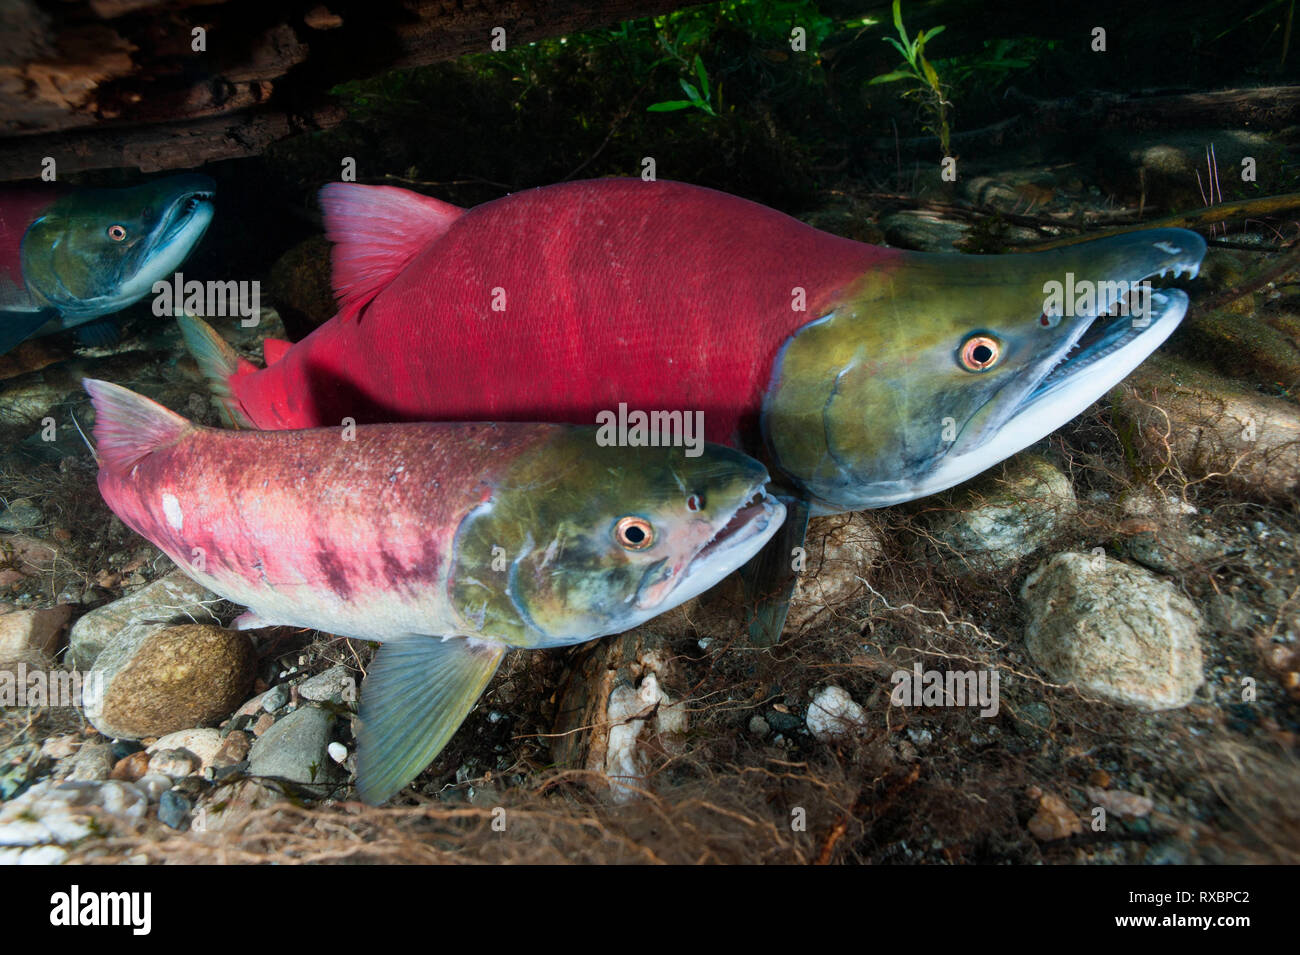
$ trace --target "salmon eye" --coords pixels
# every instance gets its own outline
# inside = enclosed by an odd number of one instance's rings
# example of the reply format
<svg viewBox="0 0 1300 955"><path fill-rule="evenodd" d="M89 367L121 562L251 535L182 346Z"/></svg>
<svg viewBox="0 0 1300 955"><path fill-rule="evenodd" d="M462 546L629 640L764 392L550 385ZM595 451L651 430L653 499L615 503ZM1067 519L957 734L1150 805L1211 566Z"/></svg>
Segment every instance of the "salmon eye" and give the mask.
<svg viewBox="0 0 1300 955"><path fill-rule="evenodd" d="M619 544L628 550L642 550L651 546L654 539L654 533L651 524L642 518L633 516L628 516L620 519L615 526L614 535Z"/></svg>
<svg viewBox="0 0 1300 955"><path fill-rule="evenodd" d="M974 335L966 340L962 345L959 354L959 360L962 367L969 371L980 372L988 369L999 360L1001 347L1000 343L995 339L987 335Z"/></svg>
<svg viewBox="0 0 1300 955"><path fill-rule="evenodd" d="M701 496L698 494L693 494L688 497L686 504L688 510L693 512L701 510L703 506L703 502Z"/></svg>
<svg viewBox="0 0 1300 955"><path fill-rule="evenodd" d="M123 241L127 235L127 230L122 224L113 224L108 227L107 232L109 238L116 242Z"/></svg>

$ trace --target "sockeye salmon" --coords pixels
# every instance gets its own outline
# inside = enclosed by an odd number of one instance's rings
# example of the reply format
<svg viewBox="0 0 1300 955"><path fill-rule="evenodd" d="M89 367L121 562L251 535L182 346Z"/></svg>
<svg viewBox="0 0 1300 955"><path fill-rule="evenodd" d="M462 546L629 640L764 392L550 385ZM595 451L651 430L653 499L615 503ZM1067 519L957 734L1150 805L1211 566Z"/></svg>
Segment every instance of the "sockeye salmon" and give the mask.
<svg viewBox="0 0 1300 955"><path fill-rule="evenodd" d="M182 319L188 341L233 422L270 429L388 420L543 420L590 424L602 410L702 409L707 436L761 457L814 513L886 506L932 494L976 475L1072 419L1136 367L1180 323L1189 299L1180 289L1153 290L1142 316L1125 308L1129 291L1154 275L1196 273L1206 245L1193 231L1148 230L1039 253L986 256L918 253L868 245L824 233L769 208L712 190L671 182L600 180L538 188L465 210L396 188L335 183L321 190L341 311L298 344L267 342L264 370L238 358L202 322ZM796 544L803 524L792 517L786 527ZM1052 282L1071 292L1053 304Z"/></svg>
<svg viewBox="0 0 1300 955"><path fill-rule="evenodd" d="M736 450L710 444L693 457L671 448L623 448L598 445L595 429L551 424L413 423L275 432L230 431L201 427L120 386L86 379L94 405L100 491L124 523L163 550L194 580L250 610L235 625L244 628L279 625L317 629L383 643L361 688L357 786L363 799L378 804L414 778L442 749L487 684L506 650L571 645L629 629L706 590L752 557L779 528L785 507L763 489L769 477L762 465Z"/></svg>
<svg viewBox="0 0 1300 955"><path fill-rule="evenodd" d="M9 350L27 338L79 326L84 340L92 344L109 332L92 324L148 295L156 281L171 276L193 249L212 220L215 182L203 175L183 175L159 179L131 188L66 190L54 185L18 187L0 190L0 354Z"/></svg>

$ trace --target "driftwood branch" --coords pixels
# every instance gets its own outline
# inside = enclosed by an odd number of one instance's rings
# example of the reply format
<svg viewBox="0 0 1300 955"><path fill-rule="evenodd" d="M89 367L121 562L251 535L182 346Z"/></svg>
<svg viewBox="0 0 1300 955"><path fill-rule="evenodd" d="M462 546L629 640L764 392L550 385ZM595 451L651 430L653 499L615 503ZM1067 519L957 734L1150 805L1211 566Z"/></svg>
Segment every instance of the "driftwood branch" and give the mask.
<svg viewBox="0 0 1300 955"><path fill-rule="evenodd" d="M680 0L607 0L595 5L571 0L293 0L279 5L235 0L79 0L39 5L33 0L9 0L0 6L0 179L23 179L39 175L44 156L57 158L59 172L131 166L149 170L192 167L211 160L258 154L273 141L299 131L329 127L344 117L328 93L339 82L491 50L494 28L504 28L506 47L674 9ZM201 32L203 50L196 50L196 30Z"/></svg>

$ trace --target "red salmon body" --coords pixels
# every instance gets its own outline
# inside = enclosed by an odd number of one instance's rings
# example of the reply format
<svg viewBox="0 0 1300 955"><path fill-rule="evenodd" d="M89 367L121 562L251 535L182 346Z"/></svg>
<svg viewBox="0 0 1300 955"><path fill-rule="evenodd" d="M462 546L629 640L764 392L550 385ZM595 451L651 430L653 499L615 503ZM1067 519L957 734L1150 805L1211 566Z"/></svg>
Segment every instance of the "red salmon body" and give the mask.
<svg viewBox="0 0 1300 955"><path fill-rule="evenodd" d="M246 365L229 382L238 409L259 429L285 429L370 421L425 420L532 420L592 423L596 413L626 403L630 409L703 410L707 438L731 444L756 419L778 350L793 332L819 318L837 293L866 271L883 267L901 253L832 236L764 206L708 189L670 182L595 180L529 190L465 211L385 187L328 187L322 197L335 246L335 280L345 302L339 314L262 371ZM424 203L434 223L416 249L404 248L400 236L376 251L375 238L391 226L400 235L400 210ZM378 292L354 294L359 284ZM390 281L383 271L398 265Z"/></svg>
<svg viewBox="0 0 1300 955"><path fill-rule="evenodd" d="M10 305L26 304L28 297L22 271L21 252L22 240L28 228L64 191L58 187L16 187L0 190L0 308Z"/></svg>

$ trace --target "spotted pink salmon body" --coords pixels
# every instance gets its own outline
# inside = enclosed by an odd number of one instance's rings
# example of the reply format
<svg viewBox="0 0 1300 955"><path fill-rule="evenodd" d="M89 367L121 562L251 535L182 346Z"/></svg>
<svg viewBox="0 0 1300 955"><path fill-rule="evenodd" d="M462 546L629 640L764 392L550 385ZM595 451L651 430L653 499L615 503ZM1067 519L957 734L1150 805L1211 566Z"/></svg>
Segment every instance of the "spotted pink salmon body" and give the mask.
<svg viewBox="0 0 1300 955"><path fill-rule="evenodd" d="M222 596L249 608L239 627L294 626L383 642L362 689L358 787L363 798L378 803L403 786L434 758L466 715L508 649L568 645L627 630L699 594L750 559L780 526L786 511L764 488L769 476L761 464L733 449L706 443L695 457L674 448L609 446L597 441L597 429L539 423L414 423L270 432L230 431L200 427L125 388L89 379L85 383L95 405L99 487L106 502L127 525L162 549L192 578Z"/></svg>

